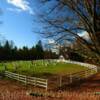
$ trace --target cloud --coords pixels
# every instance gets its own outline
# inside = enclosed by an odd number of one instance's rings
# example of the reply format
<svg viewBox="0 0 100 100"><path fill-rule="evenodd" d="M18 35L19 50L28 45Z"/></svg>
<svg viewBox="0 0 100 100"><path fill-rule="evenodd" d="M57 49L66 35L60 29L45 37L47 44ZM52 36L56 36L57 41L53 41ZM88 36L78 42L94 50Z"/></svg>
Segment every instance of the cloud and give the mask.
<svg viewBox="0 0 100 100"><path fill-rule="evenodd" d="M56 42L52 39L48 39L48 43L51 44L55 43Z"/></svg>
<svg viewBox="0 0 100 100"><path fill-rule="evenodd" d="M14 12L22 12L22 10L18 8L12 9L14 8L7 8L7 10Z"/></svg>
<svg viewBox="0 0 100 100"><path fill-rule="evenodd" d="M30 3L28 1L24 0L7 0L8 3L11 4L16 7L15 11L27 11L31 14L33 15L34 13L32 9L29 5ZM15 10L10 8L10 9L8 10L13 11Z"/></svg>
<svg viewBox="0 0 100 100"><path fill-rule="evenodd" d="M78 35L80 36L85 39L85 40L90 41L90 37L88 33L85 31L80 34Z"/></svg>
<svg viewBox="0 0 100 100"><path fill-rule="evenodd" d="M82 36L85 40L90 41L90 37L88 33L86 31L83 36Z"/></svg>

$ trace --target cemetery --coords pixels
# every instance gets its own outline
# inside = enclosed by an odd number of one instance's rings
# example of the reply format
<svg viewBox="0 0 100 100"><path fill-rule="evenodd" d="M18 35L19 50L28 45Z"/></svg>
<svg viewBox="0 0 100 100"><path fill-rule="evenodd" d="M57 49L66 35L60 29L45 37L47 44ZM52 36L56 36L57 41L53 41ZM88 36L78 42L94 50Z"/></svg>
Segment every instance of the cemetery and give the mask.
<svg viewBox="0 0 100 100"><path fill-rule="evenodd" d="M100 0L0 0L0 100L100 100Z"/></svg>
<svg viewBox="0 0 100 100"><path fill-rule="evenodd" d="M74 62L66 60L65 61L61 55L60 58L61 59L50 60L52 59L45 60L41 60L25 61L14 61L12 62L0 63L0 72L4 73L4 76L20 81L26 84L26 85L29 84L38 86L48 89L53 89L57 88L62 87L65 85L71 84L81 80L89 77L97 73L97 68L96 66L82 63Z"/></svg>

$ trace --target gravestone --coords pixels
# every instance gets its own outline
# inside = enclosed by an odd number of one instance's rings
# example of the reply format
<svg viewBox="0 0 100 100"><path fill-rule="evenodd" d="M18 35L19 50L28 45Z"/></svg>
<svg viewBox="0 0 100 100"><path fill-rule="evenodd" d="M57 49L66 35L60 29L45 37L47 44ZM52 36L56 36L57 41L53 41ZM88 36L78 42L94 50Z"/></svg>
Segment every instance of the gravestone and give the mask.
<svg viewBox="0 0 100 100"><path fill-rule="evenodd" d="M60 63L61 62L65 61L65 59L63 55L60 55L59 58Z"/></svg>

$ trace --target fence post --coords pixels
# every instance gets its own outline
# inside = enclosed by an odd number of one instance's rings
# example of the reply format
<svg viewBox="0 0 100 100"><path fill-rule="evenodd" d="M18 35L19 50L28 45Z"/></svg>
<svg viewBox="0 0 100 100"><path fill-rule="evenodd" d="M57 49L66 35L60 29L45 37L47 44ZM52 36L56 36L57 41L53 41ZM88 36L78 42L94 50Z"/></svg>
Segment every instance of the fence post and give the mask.
<svg viewBox="0 0 100 100"><path fill-rule="evenodd" d="M37 82L37 80L35 76L34 79L35 83L34 85L36 88Z"/></svg>
<svg viewBox="0 0 100 100"><path fill-rule="evenodd" d="M70 83L72 83L72 74L70 74Z"/></svg>
<svg viewBox="0 0 100 100"><path fill-rule="evenodd" d="M85 78L87 78L87 71L85 71Z"/></svg>
<svg viewBox="0 0 100 100"><path fill-rule="evenodd" d="M25 85L27 85L27 76L25 76Z"/></svg>
<svg viewBox="0 0 100 100"><path fill-rule="evenodd" d="M48 89L48 80L46 80L46 92Z"/></svg>
<svg viewBox="0 0 100 100"><path fill-rule="evenodd" d="M18 83L20 80L20 76L18 72Z"/></svg>
<svg viewBox="0 0 100 100"><path fill-rule="evenodd" d="M61 88L62 84L62 76L60 76L60 85L59 85Z"/></svg>

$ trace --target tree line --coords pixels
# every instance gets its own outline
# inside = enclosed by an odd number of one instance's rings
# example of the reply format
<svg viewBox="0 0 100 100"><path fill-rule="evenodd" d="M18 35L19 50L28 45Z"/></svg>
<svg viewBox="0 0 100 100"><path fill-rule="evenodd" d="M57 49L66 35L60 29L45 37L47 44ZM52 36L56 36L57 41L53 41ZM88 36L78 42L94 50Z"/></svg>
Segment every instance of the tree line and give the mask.
<svg viewBox="0 0 100 100"><path fill-rule="evenodd" d="M6 61L11 60L9 61L14 60L31 60L46 59L53 59L58 57L56 54L51 51L45 50L44 51L43 46L41 40L38 41L36 45L30 48L26 47L28 46L23 46L23 48L18 48L18 47L13 45L13 42L11 42L7 40L4 44L0 43L0 60L2 61L6 60L4 61L8 60Z"/></svg>

